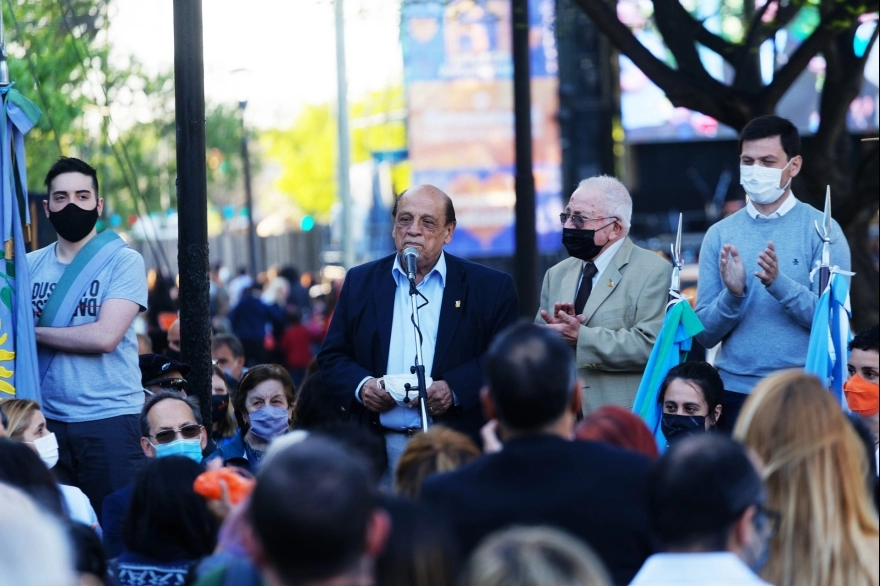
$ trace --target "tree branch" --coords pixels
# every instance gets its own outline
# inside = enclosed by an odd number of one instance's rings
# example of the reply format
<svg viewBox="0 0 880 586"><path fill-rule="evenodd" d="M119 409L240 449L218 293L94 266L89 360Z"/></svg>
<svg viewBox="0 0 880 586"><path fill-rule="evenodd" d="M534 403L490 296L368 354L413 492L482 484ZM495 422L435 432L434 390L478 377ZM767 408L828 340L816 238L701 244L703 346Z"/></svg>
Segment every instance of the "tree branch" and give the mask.
<svg viewBox="0 0 880 586"><path fill-rule="evenodd" d="M694 19L695 24L699 25L694 36L695 40L722 57L728 64L735 65L735 61L739 47L736 45L709 31L698 21Z"/></svg>
<svg viewBox="0 0 880 586"><path fill-rule="evenodd" d="M617 49L631 59L636 66L649 78L659 86L684 82L684 76L653 55L618 18L614 9L601 0L574 0L584 12Z"/></svg>
<svg viewBox="0 0 880 586"><path fill-rule="evenodd" d="M695 21L683 7L678 0L654 0L654 21L666 45L675 57L679 71L683 71L695 78L706 78L710 76L700 58L695 43Z"/></svg>
<svg viewBox="0 0 880 586"><path fill-rule="evenodd" d="M811 59L826 47L829 41L837 34L835 20L847 12L838 8L823 19L817 27L805 41L801 43L782 68L775 73L773 81L762 90L759 95L759 101L769 106L775 105L796 80L808 65Z"/></svg>
<svg viewBox="0 0 880 586"><path fill-rule="evenodd" d="M615 9L601 0L574 0L597 27L619 51L631 59L636 66L654 83L662 90L673 105L696 110L735 128L740 128L753 116L751 105L744 100L740 93L708 76L696 78L686 71L673 69L652 54L617 17Z"/></svg>

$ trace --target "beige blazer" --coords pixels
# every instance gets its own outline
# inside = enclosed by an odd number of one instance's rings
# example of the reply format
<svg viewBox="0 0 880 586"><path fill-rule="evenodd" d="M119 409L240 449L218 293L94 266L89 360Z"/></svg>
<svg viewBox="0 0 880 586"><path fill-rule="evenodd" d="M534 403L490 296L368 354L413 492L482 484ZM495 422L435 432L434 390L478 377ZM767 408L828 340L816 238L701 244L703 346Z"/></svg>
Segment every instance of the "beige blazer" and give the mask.
<svg viewBox="0 0 880 586"><path fill-rule="evenodd" d="M583 404L584 414L607 404L615 404L628 408L632 407L644 369L663 321L673 266L661 256L636 246L627 237L604 272L599 276L584 309L585 322L580 326L576 350L578 373L584 387ZM552 315L554 304L558 302L573 302L582 272L583 260L569 258L551 267L545 275L536 323L544 324L539 311L544 310Z"/></svg>

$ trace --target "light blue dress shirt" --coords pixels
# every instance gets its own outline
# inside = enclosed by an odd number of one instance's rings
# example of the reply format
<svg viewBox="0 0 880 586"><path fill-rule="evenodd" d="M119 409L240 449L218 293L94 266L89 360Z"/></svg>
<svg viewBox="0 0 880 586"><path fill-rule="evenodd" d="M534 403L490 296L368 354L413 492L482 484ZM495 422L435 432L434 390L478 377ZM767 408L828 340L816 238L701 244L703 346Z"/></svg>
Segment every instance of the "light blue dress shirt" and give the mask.
<svg viewBox="0 0 880 586"><path fill-rule="evenodd" d="M411 300L409 294L409 283L405 271L400 264L398 255L395 255L392 275L397 285L394 303L391 334L387 367L384 374L393 374L410 373L410 367L415 364L416 350L416 336L411 319ZM445 253L442 252L435 266L417 286L418 291L427 299L428 304L419 296L419 320L422 337L422 357L427 378L432 370L446 277L446 268ZM420 409L405 407L397 405L390 410L380 414L380 422L383 427L399 430L421 427ZM356 389L356 397L366 379Z"/></svg>

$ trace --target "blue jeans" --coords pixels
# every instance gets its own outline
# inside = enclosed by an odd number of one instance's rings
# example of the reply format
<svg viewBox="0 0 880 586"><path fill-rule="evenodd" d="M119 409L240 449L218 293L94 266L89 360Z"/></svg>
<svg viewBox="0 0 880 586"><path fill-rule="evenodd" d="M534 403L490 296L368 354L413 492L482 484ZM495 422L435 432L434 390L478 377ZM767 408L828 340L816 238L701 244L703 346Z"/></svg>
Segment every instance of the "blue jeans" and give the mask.
<svg viewBox="0 0 880 586"><path fill-rule="evenodd" d="M399 432L383 429L388 459L388 466L380 482L380 487L389 492L393 491L394 479L394 475L397 463L406 447L411 435L405 432Z"/></svg>

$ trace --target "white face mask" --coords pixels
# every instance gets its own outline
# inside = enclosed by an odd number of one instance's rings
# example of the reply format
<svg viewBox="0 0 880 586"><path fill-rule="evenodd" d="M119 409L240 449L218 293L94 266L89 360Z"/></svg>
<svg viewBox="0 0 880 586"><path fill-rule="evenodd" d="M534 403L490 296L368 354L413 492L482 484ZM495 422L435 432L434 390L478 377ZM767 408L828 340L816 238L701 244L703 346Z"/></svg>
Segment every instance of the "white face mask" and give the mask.
<svg viewBox="0 0 880 586"><path fill-rule="evenodd" d="M790 160L782 169L763 167L756 164L740 166L740 183L753 203L761 205L771 204L779 199L789 187L792 178L782 187L779 186L783 172L791 162Z"/></svg>
<svg viewBox="0 0 880 586"><path fill-rule="evenodd" d="M59 452L57 440L54 433L50 433L31 442L23 442L34 445L41 459L49 469L53 468L57 463L59 458Z"/></svg>

